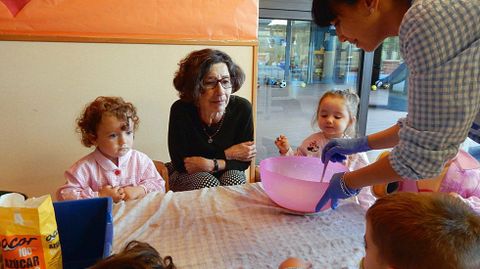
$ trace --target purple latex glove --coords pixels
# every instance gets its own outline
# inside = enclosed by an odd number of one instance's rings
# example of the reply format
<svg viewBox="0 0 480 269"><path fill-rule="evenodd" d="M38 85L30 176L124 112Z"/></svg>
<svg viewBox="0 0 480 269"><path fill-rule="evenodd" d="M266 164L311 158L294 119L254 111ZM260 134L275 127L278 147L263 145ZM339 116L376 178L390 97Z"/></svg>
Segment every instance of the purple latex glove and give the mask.
<svg viewBox="0 0 480 269"><path fill-rule="evenodd" d="M355 153L367 151L371 149L368 144L368 140L367 135L363 137L350 139L343 139L339 138L331 139L325 146L322 151L322 155L321 159L324 164L329 161L336 162L341 162L345 160L347 155L353 154Z"/></svg>
<svg viewBox="0 0 480 269"><path fill-rule="evenodd" d="M337 173L333 175L331 179L328 187L326 191L322 197L317 204L315 211L317 212L330 200L332 209L336 209L338 205L338 199L345 199L350 197L355 196L360 192L360 189L352 189L347 187L343 179L345 172L340 172L342 173Z"/></svg>

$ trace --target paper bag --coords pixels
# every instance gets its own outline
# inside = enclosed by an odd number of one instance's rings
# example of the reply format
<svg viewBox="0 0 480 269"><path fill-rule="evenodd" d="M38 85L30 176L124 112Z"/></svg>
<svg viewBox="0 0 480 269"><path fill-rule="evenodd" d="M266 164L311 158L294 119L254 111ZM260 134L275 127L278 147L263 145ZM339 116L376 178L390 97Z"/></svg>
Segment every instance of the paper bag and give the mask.
<svg viewBox="0 0 480 269"><path fill-rule="evenodd" d="M53 269L62 268L62 260L60 243L55 216L55 213L50 195L46 195L38 198L32 198L25 201L22 195L12 193L4 195L0 197L0 239L3 258L3 265L5 269L16 268Z"/></svg>

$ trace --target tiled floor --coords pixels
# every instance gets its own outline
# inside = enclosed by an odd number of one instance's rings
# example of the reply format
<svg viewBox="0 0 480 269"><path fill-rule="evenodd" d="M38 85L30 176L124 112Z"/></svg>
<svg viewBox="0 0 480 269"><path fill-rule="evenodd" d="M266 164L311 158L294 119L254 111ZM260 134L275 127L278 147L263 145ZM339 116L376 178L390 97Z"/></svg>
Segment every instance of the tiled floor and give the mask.
<svg viewBox="0 0 480 269"><path fill-rule="evenodd" d="M327 89L355 87L351 85L324 85L318 84L313 86L309 85L305 87L289 85L285 88L281 88L269 86L263 86L258 89L257 99L256 135L257 155L256 162L258 163L265 158L274 156L278 156L278 151L274 144L274 140L278 135L283 134L287 136L293 148L297 146L309 135L314 132L318 131L318 127L311 125L313 115L316 109L319 98ZM395 124L399 118L406 116L406 99L404 84L395 84L393 89L387 90L378 89L380 90L370 92L368 116L367 119L367 134L371 134L382 130ZM480 145L468 138L460 147L480 159ZM366 153L371 161L374 161L382 151L370 151Z"/></svg>

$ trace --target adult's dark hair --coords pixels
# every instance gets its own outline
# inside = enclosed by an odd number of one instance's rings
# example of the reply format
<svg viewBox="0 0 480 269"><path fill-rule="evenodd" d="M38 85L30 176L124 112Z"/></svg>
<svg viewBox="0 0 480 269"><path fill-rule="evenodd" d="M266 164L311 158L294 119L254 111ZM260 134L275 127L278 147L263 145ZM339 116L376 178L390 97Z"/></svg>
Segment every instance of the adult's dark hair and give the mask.
<svg viewBox="0 0 480 269"><path fill-rule="evenodd" d="M196 103L202 92L203 91L202 84L203 79L210 69L212 65L219 63L225 63L229 72L232 85L232 93L238 91L241 87L245 79L245 75L242 69L234 63L230 56L223 52L218 50L208 49L204 49L202 50L194 51L189 54L179 62L179 68L176 72L173 82L175 88L179 93L179 98L187 102Z"/></svg>
<svg viewBox="0 0 480 269"><path fill-rule="evenodd" d="M350 5L354 5L358 0L312 0L312 17L315 23L316 24L321 27L325 27L331 25L331 23L338 15L334 7L344 4Z"/></svg>
<svg viewBox="0 0 480 269"><path fill-rule="evenodd" d="M176 269L171 257L167 255L163 260L157 250L147 243L136 241L130 241L122 252L110 256L105 259L98 262L93 266L88 269Z"/></svg>

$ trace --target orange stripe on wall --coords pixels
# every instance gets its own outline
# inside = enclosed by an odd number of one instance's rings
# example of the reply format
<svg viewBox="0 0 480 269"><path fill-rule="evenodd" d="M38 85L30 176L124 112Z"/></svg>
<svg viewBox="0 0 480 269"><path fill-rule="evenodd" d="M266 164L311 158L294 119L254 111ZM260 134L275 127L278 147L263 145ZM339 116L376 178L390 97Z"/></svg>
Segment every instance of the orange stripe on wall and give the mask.
<svg viewBox="0 0 480 269"><path fill-rule="evenodd" d="M4 3L0 0L0 34L10 35L75 36L132 38L163 38L185 40L233 40L252 41L257 39L258 11L258 0L231 0L227 1L213 0L31 0L14 16Z"/></svg>

